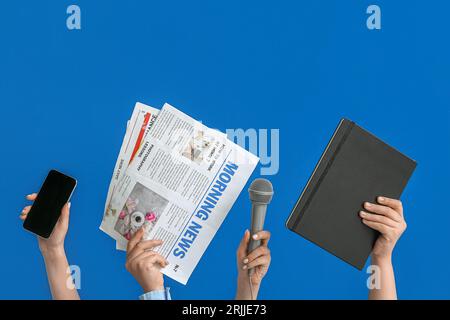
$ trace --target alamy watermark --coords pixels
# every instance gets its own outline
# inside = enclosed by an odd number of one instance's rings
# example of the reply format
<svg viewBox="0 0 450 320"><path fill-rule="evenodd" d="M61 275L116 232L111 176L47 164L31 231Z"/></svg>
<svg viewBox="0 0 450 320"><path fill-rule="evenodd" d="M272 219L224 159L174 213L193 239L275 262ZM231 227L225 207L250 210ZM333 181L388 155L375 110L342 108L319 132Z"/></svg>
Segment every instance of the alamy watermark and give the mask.
<svg viewBox="0 0 450 320"><path fill-rule="evenodd" d="M367 7L366 13L370 15L367 19L366 24L368 29L371 30L380 30L381 28L381 8L377 5L371 5Z"/></svg>
<svg viewBox="0 0 450 320"><path fill-rule="evenodd" d="M380 290L381 288L381 271L379 266L375 265L370 265L367 269L367 271L366 271L369 276L367 280L367 288L370 290Z"/></svg>
<svg viewBox="0 0 450 320"><path fill-rule="evenodd" d="M78 5L72 4L67 7L66 13L69 15L66 20L66 25L69 30L81 30L81 9ZM381 9L379 5L372 4L367 7L366 12L369 16L366 21L366 25L369 30L381 30Z"/></svg>
<svg viewBox="0 0 450 320"><path fill-rule="evenodd" d="M66 287L70 290L81 290L81 268L76 265L72 265L68 267L66 272L67 276L66 283Z"/></svg>
<svg viewBox="0 0 450 320"><path fill-rule="evenodd" d="M227 129L226 132L228 139L242 147L260 158L261 167L260 174L263 176L272 176L278 174L280 167L280 129Z"/></svg>
<svg viewBox="0 0 450 320"><path fill-rule="evenodd" d="M71 5L67 8L66 13L69 15L66 20L66 25L69 31L70 30L81 30L81 10L79 6L77 5Z"/></svg>

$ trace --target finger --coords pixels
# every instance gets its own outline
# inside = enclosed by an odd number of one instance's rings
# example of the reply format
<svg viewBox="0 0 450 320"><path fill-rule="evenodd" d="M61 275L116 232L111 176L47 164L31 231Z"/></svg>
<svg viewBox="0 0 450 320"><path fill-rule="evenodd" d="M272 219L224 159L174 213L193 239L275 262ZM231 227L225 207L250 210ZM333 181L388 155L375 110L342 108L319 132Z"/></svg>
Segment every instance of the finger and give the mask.
<svg viewBox="0 0 450 320"><path fill-rule="evenodd" d="M246 230L238 248L237 255L239 259L243 259L246 255L247 254L247 250L250 238L250 234L249 230Z"/></svg>
<svg viewBox="0 0 450 320"><path fill-rule="evenodd" d="M134 256L128 256L127 259L127 263L131 263L132 262L134 263L142 260L146 258L157 254L156 252L152 251L145 251L138 254L133 257Z"/></svg>
<svg viewBox="0 0 450 320"><path fill-rule="evenodd" d="M26 196L27 201L28 200L33 201L36 199L37 195L37 193L33 193Z"/></svg>
<svg viewBox="0 0 450 320"><path fill-rule="evenodd" d="M266 246L267 246L271 236L271 233L268 231L261 231L252 236L253 241L254 240L261 240L261 245Z"/></svg>
<svg viewBox="0 0 450 320"><path fill-rule="evenodd" d="M161 256L157 254L155 255L153 255L144 259L145 263L158 264L163 268L167 266L168 264L168 262Z"/></svg>
<svg viewBox="0 0 450 320"><path fill-rule="evenodd" d="M384 197L378 197L377 200L378 203L384 205L388 206L394 210L402 216L403 216L403 206L401 201L397 199L395 199Z"/></svg>
<svg viewBox="0 0 450 320"><path fill-rule="evenodd" d="M129 259L132 259L142 253L146 251L149 251L161 245L163 241L159 240L148 240L146 241L141 241L136 245L134 247L129 253Z"/></svg>
<svg viewBox="0 0 450 320"><path fill-rule="evenodd" d="M269 265L271 260L270 256L266 255L264 256L262 256L256 259L247 265L244 265L243 270L247 270L252 269L256 267L263 266L267 266Z"/></svg>
<svg viewBox="0 0 450 320"><path fill-rule="evenodd" d="M24 207L21 213L21 215L25 214L26 215L30 212L31 208L31 206L27 206L25 207Z"/></svg>
<svg viewBox="0 0 450 320"><path fill-rule="evenodd" d="M377 231L384 235L392 231L392 228L384 224L363 219L362 222L366 225L372 229Z"/></svg>
<svg viewBox="0 0 450 320"><path fill-rule="evenodd" d="M260 257L266 255L270 255L270 250L265 246L260 246L253 251L245 258L243 262L244 264L248 264Z"/></svg>
<svg viewBox="0 0 450 320"><path fill-rule="evenodd" d="M22 211L19 217L22 221L26 220L27 217L29 212L30 212L31 208L31 206L26 206Z"/></svg>
<svg viewBox="0 0 450 320"><path fill-rule="evenodd" d="M398 227L399 226L399 222L396 221L389 218L388 217L377 214L372 214L364 211L360 211L360 217L363 219L374 222L378 222L394 228Z"/></svg>
<svg viewBox="0 0 450 320"><path fill-rule="evenodd" d="M59 219L58 222L59 223L63 225L68 226L69 222L70 210L71 203L69 202L65 204L61 211L61 214Z"/></svg>
<svg viewBox="0 0 450 320"><path fill-rule="evenodd" d="M372 213L374 213L385 216L395 221L400 222L402 221L402 218L400 214L391 208L387 206L374 204L367 202L364 204L364 208Z"/></svg>
<svg viewBox="0 0 450 320"><path fill-rule="evenodd" d="M144 233L144 232L143 228L142 228L138 230L129 241L127 247L127 251L128 253L132 251L137 244L142 240Z"/></svg>

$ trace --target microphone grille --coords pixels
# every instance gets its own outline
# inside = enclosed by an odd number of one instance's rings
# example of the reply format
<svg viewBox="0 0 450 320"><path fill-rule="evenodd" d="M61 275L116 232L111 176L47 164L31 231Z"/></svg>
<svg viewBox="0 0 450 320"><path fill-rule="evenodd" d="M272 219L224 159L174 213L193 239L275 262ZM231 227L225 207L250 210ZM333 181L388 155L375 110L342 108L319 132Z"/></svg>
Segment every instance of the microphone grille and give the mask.
<svg viewBox="0 0 450 320"><path fill-rule="evenodd" d="M260 178L253 181L249 189L250 201L255 202L267 204L271 202L274 193L273 188L273 186L271 182L265 179Z"/></svg>

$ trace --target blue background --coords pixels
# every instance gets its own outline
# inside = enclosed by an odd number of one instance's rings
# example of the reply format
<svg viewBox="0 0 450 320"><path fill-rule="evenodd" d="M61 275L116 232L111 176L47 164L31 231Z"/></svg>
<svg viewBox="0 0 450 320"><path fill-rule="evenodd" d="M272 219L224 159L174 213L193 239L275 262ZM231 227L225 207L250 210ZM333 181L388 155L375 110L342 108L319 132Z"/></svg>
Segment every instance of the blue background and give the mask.
<svg viewBox="0 0 450 320"><path fill-rule="evenodd" d="M450 61L448 14L450 5L449 1L337 1L149 1L56 1L2 1L0 8L0 57L1 167L2 235L0 274L0 298L50 298L44 267L34 236L23 231L18 216L26 202L22 196L38 189L48 170L54 167L74 176L80 181L72 202L71 226L66 245L69 261L82 268L82 299L136 299L142 290L124 268L125 255L115 250L113 241L99 230L107 189L128 119L136 100L159 107L167 101L212 128L279 128L281 132L280 171L272 180L277 192L265 224L273 233L271 244L273 262L260 293L262 299L365 299L367 274L358 271L285 229L284 223L340 118L349 117L420 163L402 198L409 227L396 249L394 258L399 296L403 298L450 298L450 250L450 218L447 207L450 153ZM250 219L248 195L243 192L185 288L167 279L175 299L230 299L234 297L236 273L235 250ZM374 2L382 8L382 31L369 31L366 27L366 7ZM69 31L66 27L66 8L75 2L82 9L82 31Z"/></svg>

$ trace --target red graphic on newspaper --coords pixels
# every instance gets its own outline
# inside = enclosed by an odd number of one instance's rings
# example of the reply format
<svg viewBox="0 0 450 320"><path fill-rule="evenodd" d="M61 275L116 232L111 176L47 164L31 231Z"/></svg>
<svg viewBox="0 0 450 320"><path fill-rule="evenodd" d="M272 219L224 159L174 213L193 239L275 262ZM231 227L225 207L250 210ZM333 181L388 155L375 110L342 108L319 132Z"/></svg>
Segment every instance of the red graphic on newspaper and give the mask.
<svg viewBox="0 0 450 320"><path fill-rule="evenodd" d="M141 145L141 143L144 137L147 126L151 118L151 113L146 113L144 120L142 124L141 129L139 134L134 148L130 159L129 163L131 163L139 149Z"/></svg>

